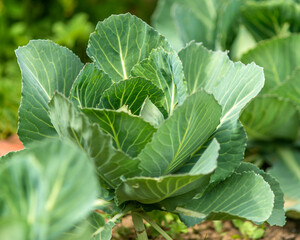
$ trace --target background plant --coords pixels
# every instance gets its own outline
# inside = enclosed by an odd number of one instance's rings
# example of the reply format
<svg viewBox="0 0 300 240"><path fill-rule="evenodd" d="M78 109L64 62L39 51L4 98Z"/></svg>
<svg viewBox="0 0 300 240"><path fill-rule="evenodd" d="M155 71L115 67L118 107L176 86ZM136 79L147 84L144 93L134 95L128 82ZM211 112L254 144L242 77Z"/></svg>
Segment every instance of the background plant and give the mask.
<svg viewBox="0 0 300 240"><path fill-rule="evenodd" d="M246 65L231 62L226 53L209 51L200 44L190 43L176 55L165 38L141 20L129 14L111 17L97 24L96 31L90 36L87 53L93 62L83 65L78 57L69 50L48 40L34 40L16 51L19 65L22 71L22 99L20 109L19 136L25 146L30 150L32 143L59 137L64 140L73 142L86 153L93 162L99 181L98 198L94 204L94 213L90 213L89 222L95 227L93 236L97 238L111 239L111 231L118 219L127 214L131 213L139 239L146 239L143 218L166 238L171 238L150 219L146 212L157 210L176 213L188 227L205 220L243 218L259 223L267 221L272 225L284 225L283 196L277 182L269 175L250 164L242 163L245 149L246 137L244 130L238 119L242 109L263 87L264 79L262 69L253 64ZM30 233L34 226L31 221L27 225ZM3 159L5 165L6 159L15 157L11 154ZM51 227L51 223L45 221L46 228ZM5 200L4 210L10 202ZM62 232L52 233L58 235Z"/></svg>
<svg viewBox="0 0 300 240"><path fill-rule="evenodd" d="M169 38L175 47L179 48L191 40L201 41L207 47L213 49L230 50L229 54L232 59L240 60L245 63L254 62L263 67L266 79L265 85L258 97L250 103L243 113L241 119L250 138L248 144L247 156L246 160L254 162L259 166L265 168L273 165L270 171L280 183L285 194L286 210L295 217L300 216L293 211L299 212L300 194L299 196L300 183L299 179L300 161L298 154L299 116L299 70L300 64L299 53L294 50L299 48L300 40L298 33L299 27L300 6L298 1L280 1L276 0L266 1L201 1L197 0L191 1L187 4L183 1L177 0L161 0L153 16L153 24Z"/></svg>

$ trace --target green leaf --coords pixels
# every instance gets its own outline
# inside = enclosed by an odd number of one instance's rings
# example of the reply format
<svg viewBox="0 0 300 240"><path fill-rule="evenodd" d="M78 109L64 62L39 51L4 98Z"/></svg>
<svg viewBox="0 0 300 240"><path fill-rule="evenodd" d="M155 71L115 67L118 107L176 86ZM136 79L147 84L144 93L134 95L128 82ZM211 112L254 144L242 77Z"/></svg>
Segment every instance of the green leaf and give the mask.
<svg viewBox="0 0 300 240"><path fill-rule="evenodd" d="M125 112L121 111L107 110L101 109L82 109L83 113L94 123L97 123L103 131L111 135L114 141L114 146L118 149L123 151L132 157L136 157L138 155L148 142L150 142L153 134L156 130L152 125L146 122L141 118L137 116L129 114Z"/></svg>
<svg viewBox="0 0 300 240"><path fill-rule="evenodd" d="M161 176L173 172L183 165L185 161L189 158L191 154L198 150L201 146L214 131L218 125L221 114L221 108L212 96L203 91L200 91L188 97L182 105L178 106L170 117L165 121L154 135L151 142L147 144L138 157L141 162L140 166L143 176Z"/></svg>
<svg viewBox="0 0 300 240"><path fill-rule="evenodd" d="M253 138L261 140L284 139L292 140L296 139L298 135L297 130L299 127L299 113L294 104L289 101L284 99L280 99L276 97L268 96L261 96L263 97L258 97L248 105L241 116L241 120L249 136Z"/></svg>
<svg viewBox="0 0 300 240"><path fill-rule="evenodd" d="M183 202L187 197L191 198L198 193L204 192L209 182L209 176L206 175L216 170L219 147L218 142L214 139L207 149L194 166L189 173L169 175L155 178L141 177L127 179L118 187L116 192L119 204L129 200L133 200L148 204L162 202L159 204L167 208L173 208L179 204L183 204Z"/></svg>
<svg viewBox="0 0 300 240"><path fill-rule="evenodd" d="M176 1L171 10L172 18L174 19L178 32L177 37L181 38L183 44L188 43L193 40L198 42L202 42L206 47L210 49L214 49L215 45L215 33L217 13L217 7L219 1L211 0L198 1L196 0L192 0L187 3L183 1Z"/></svg>
<svg viewBox="0 0 300 240"><path fill-rule="evenodd" d="M48 104L54 92L58 91L68 96L72 85L76 77L83 65L80 61L78 57L74 55L71 51L64 47L59 46L48 40L34 40L29 42L29 44L16 50L17 59L22 73L22 98L19 113L19 126L18 135L25 146L31 142L56 135L56 132L51 123L48 114Z"/></svg>
<svg viewBox="0 0 300 240"><path fill-rule="evenodd" d="M119 16L114 15L97 24L96 30L90 37L87 52L88 56L92 59L99 68L104 70L112 79L115 82L129 77L132 67L149 56L151 50L156 48L161 47L169 51L170 47L165 38L144 22L138 18L128 13L127 14L117 15Z"/></svg>
<svg viewBox="0 0 300 240"><path fill-rule="evenodd" d="M235 21L238 17L240 8L244 3L244 1L236 0L204 0L200 1L196 0L185 1L181 0L160 0L153 16L153 25L161 32L162 32L177 50L179 49L192 40L199 42L203 42L204 46L208 47L209 49L224 50L228 49L228 45L230 44L235 33L236 21Z"/></svg>
<svg viewBox="0 0 300 240"><path fill-rule="evenodd" d="M212 187L202 195L201 199L194 199L190 201L182 208L178 208L177 211L184 214L189 217L199 218L196 222L192 219L188 219L182 218L188 226L197 222L204 218L208 220L217 220L239 218L244 218L259 223L266 221L270 216L272 212L274 199L274 195L268 183L264 181L263 177L252 172L247 172L242 174L234 173L225 180Z"/></svg>
<svg viewBox="0 0 300 240"><path fill-rule="evenodd" d="M152 24L155 28L165 36L171 44L173 49L178 50L184 46L184 45L179 37L178 29L175 23L171 9L174 3L177 2L183 2L183 0L160 0L157 2L157 6L152 16Z"/></svg>
<svg viewBox="0 0 300 240"><path fill-rule="evenodd" d="M79 112L73 104L60 94L55 94L49 105L50 111L50 118L60 137L64 139L69 139L77 143L81 148L85 150L88 154L95 162L95 163L99 177L110 187L115 187L121 182L120 178L121 176L130 177L138 175L139 173L138 167L139 161L132 159L127 155L122 152L115 149L112 143L112 137L102 132L98 125L90 123L83 113ZM101 190L104 196L110 195L103 186Z"/></svg>
<svg viewBox="0 0 300 240"><path fill-rule="evenodd" d="M87 107L95 107L99 104L101 96L102 96L103 92L111 86L112 82L108 75L102 71L97 69L94 63L91 63L86 64L77 77L72 87L69 99L77 106L77 104L80 108Z"/></svg>
<svg viewBox="0 0 300 240"><path fill-rule="evenodd" d="M140 114L139 114L141 118L153 125L153 126L158 127L162 124L164 120L164 116L157 107L153 104L149 98L146 98L141 108Z"/></svg>
<svg viewBox="0 0 300 240"><path fill-rule="evenodd" d="M270 38L278 36L283 36L287 35L291 32L298 32L300 27L300 8L299 4L292 1L280 1L275 0L271 1L248 1L245 5L241 10L241 15L243 23L255 38L258 41L264 40Z"/></svg>
<svg viewBox="0 0 300 240"><path fill-rule="evenodd" d="M177 103L181 104L185 100L187 93L186 84L184 80L183 69L182 64L177 54L174 52L167 53L163 48L153 49L148 58L144 60L133 68L131 72L131 76L139 76L150 80L154 84L162 90L164 94L164 101L163 105L166 110L170 115L172 113Z"/></svg>
<svg viewBox="0 0 300 240"><path fill-rule="evenodd" d="M246 143L247 141L246 134L243 127L239 121L233 122L227 121L219 127L206 143L202 146L200 150L194 155L189 160L178 172L188 172L194 166L196 162L211 144L211 138L215 138L218 142L220 147L218 158L218 166L214 173L212 174L211 178L211 182L223 180L232 174L235 169L239 166L244 157L244 153L246 148Z"/></svg>
<svg viewBox="0 0 300 240"><path fill-rule="evenodd" d="M93 167L86 154L69 142L63 142L56 140L49 140L33 145L28 149L15 153L14 157L1 168L0 179L0 201L4 202L4 210L1 214L5 216L17 218L25 222L27 226L25 239L37 239L46 240L57 239L63 232L68 230L78 221L88 214L97 195L97 181ZM74 178L74 176L80 176L80 178Z"/></svg>
<svg viewBox="0 0 300 240"><path fill-rule="evenodd" d="M285 209L287 212L294 211L299 215L300 211L300 190L299 192L300 186L300 153L297 149L281 148L276 152L276 160L273 165L269 171L269 173L277 179L284 194L285 202Z"/></svg>
<svg viewBox="0 0 300 240"><path fill-rule="evenodd" d="M217 140L215 139L214 138L197 161L189 172L189 174L195 175L200 173L205 174L211 173L217 166L217 161L219 154L220 146Z"/></svg>
<svg viewBox="0 0 300 240"><path fill-rule="evenodd" d="M161 102L163 98L163 94L162 90L153 84L150 81L143 78L138 77L136 78L132 78L120 81L114 84L108 89L104 92L100 100L99 108L113 109L117 110L124 106L128 106L128 108L133 114L138 115L142 105L145 99L149 97L153 103L157 105L161 105L160 101Z"/></svg>
<svg viewBox="0 0 300 240"><path fill-rule="evenodd" d="M207 183L206 176L201 174L195 175L190 175L187 174L183 175L169 175L155 178L145 177L138 177L127 179L117 188L116 192L117 200L119 205L126 201L132 200L140 202L140 203L149 204L157 203L168 198L170 198L182 195L196 189L201 188L201 187L205 188Z"/></svg>
<svg viewBox="0 0 300 240"><path fill-rule="evenodd" d="M270 185L270 187L273 192L275 197L274 200L274 205L273 210L271 215L267 221L270 225L274 225L283 226L285 225L285 213L283 209L284 201L283 197L283 193L277 180L269 174L258 168L254 165L249 163L242 163L236 170L235 172L240 173L252 171L262 176L266 182Z"/></svg>
<svg viewBox="0 0 300 240"><path fill-rule="evenodd" d="M276 88L270 92L271 95L275 95L279 97L287 99L295 103L296 103L297 106L300 106L300 77L299 79L300 73L300 68L298 68L299 69L296 69L290 77ZM300 67L300 63L299 62L299 67Z"/></svg>
<svg viewBox="0 0 300 240"><path fill-rule="evenodd" d="M259 45L242 56L242 62L249 63L253 61L260 66L264 68L264 70L266 81L261 93L267 93L283 83L293 72L299 65L300 61L300 55L295 49L300 49L300 35L290 35L292 36L281 38L277 38L262 42Z"/></svg>
<svg viewBox="0 0 300 240"><path fill-rule="evenodd" d="M93 230L92 239L95 240L110 240L112 236L112 229L115 225L115 223L111 221L107 221L106 223L104 217L99 214L95 212L89 217L89 223L91 226Z"/></svg>
<svg viewBox="0 0 300 240"><path fill-rule="evenodd" d="M199 44L193 42L179 52L179 56L183 63L185 78L186 76L188 90L190 94L203 89L208 92L213 94L223 109L222 118L221 123L231 120L234 122L238 119L240 112L250 100L256 96L264 85L264 77L262 69L254 64L246 65L246 66L239 62L237 64L230 61L226 53L209 51L200 44Z"/></svg>

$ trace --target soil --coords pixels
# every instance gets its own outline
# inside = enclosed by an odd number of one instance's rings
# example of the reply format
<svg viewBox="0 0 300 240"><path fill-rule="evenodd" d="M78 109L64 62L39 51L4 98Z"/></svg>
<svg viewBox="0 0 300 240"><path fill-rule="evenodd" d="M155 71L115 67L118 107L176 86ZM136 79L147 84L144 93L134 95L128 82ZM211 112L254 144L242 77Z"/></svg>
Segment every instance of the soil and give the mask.
<svg viewBox="0 0 300 240"><path fill-rule="evenodd" d="M181 234L175 237L171 236L175 240L221 240L244 239L250 239L252 238L242 237L241 233L234 226L231 221L224 221L222 224L223 226L222 230L218 232L215 229L213 222L204 222L193 227L188 229L188 233ZM284 227L271 226L266 226L265 235L259 239L266 240L300 240L300 220L289 219ZM123 218L121 223L117 225L113 232L113 240L136 240L136 237L134 229L131 218L131 216L126 216L128 217ZM154 237L151 236L151 232L148 232L149 239L158 240L164 240L164 238L160 236ZM169 229L163 229L167 231Z"/></svg>
<svg viewBox="0 0 300 240"><path fill-rule="evenodd" d="M221 231L216 231L213 222L205 222L197 225L192 228L189 228L187 233L181 234L175 237L171 236L176 240L219 240L242 239L249 239L251 238L239 237L243 235L234 226L231 221L225 221L221 224L223 226ZM261 239L266 240L300 240L300 220L287 219L287 223L284 227L280 227L274 226L273 227L267 226L264 235ZM126 216L128 217L123 218L121 223L114 229L113 234L113 240L135 240L136 237L131 218L131 216ZM0 156L5 154L11 151L17 151L23 149L23 146L19 139L17 135L13 135L7 139L0 141ZM165 239L160 236L151 237L152 232L148 232L149 239L158 240L162 240ZM170 226L166 226L166 231L167 231Z"/></svg>
<svg viewBox="0 0 300 240"><path fill-rule="evenodd" d="M1 140L0 143L0 156L4 155L11 151L17 151L23 149L23 146L17 135L13 135L11 136L5 140Z"/></svg>

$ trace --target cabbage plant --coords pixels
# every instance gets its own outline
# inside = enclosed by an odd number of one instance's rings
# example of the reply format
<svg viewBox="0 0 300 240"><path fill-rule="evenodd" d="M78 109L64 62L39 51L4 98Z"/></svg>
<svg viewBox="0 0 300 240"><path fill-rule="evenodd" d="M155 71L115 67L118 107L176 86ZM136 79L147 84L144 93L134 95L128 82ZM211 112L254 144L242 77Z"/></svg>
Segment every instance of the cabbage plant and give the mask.
<svg viewBox="0 0 300 240"><path fill-rule="evenodd" d="M147 239L143 218L167 239L171 239L146 213L155 210L176 213L188 227L206 220L245 218L256 223L268 222L272 225L284 226L283 196L277 181L268 174L250 164L242 163L247 139L243 126L238 119L243 108L263 88L264 76L262 69L253 63L246 65L230 61L226 53L207 50L202 44L191 42L177 54L171 47L165 37L136 17L129 14L111 16L98 24L94 33L90 35L87 52L92 62L84 65L71 51L48 40L31 40L28 45L15 50L22 75L22 98L19 113L19 126L18 135L28 151L37 151L39 144L43 154L50 155L52 139L60 138L64 142L71 142L77 146L76 150L57 152L57 162L63 163L80 150L92 162L99 183L95 190L98 195L90 209L77 207L71 212L81 211L85 213L64 224L81 226L93 231L92 239L111 239L112 229L120 218L128 214L132 216L138 239ZM52 234L38 239L57 239L63 231L55 231L52 220L40 222ZM77 184L86 174L83 166L81 174L74 171L73 180L68 180L68 184ZM4 201L3 209L22 201L22 196L13 202ZM17 158L20 153L4 157L3 164L9 164L11 159ZM30 230L35 227L35 219L27 217L27 226ZM64 180L65 174L72 174L76 162L60 175ZM85 194L74 187L73 201ZM38 208L44 210L44 205L33 205L29 203L31 212ZM52 189L58 194L62 185L61 180ZM50 161L41 155L36 157L37 161ZM68 198L59 198L62 204L68 204ZM69 209L60 209L59 214L68 214ZM23 183L31 186L35 178ZM65 231L75 232L65 227ZM91 196L94 188L91 183ZM28 169L21 169L25 174ZM79 160L83 157L78 153ZM57 175L60 169L57 165Z"/></svg>
<svg viewBox="0 0 300 240"><path fill-rule="evenodd" d="M153 25L170 40L175 49L179 49L189 42L193 40L203 43L207 48L217 50L230 50L230 55L232 59L240 59L241 55L261 41L275 37L279 37L286 36L292 33L296 33L300 31L300 5L298 0L288 0L284 1L278 0L192 0L188 1L180 0L159 0L155 11L152 18Z"/></svg>
<svg viewBox="0 0 300 240"><path fill-rule="evenodd" d="M300 35L297 34L282 38L275 38L271 40L263 42L242 56L242 61L246 63L254 61L264 68L266 80L265 84L259 96L255 98L243 112L241 116L241 119L249 136L249 158L262 159L271 163L270 173L278 180L285 195L285 209L291 217L300 217L300 181L299 177L300 167L299 134L299 126L300 116L299 112L300 100L300 54L294 49L299 49L300 45Z"/></svg>

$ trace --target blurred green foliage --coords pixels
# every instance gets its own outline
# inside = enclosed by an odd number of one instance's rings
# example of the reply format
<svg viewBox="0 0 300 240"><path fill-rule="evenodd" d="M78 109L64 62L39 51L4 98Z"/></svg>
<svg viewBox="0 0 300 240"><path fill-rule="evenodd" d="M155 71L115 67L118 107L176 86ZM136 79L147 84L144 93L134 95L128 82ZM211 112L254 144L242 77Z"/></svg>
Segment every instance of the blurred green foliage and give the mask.
<svg viewBox="0 0 300 240"><path fill-rule="evenodd" d="M21 77L14 52L15 49L28 43L30 39L50 39L73 50L84 62L89 61L85 53L86 48L89 35L95 27L96 23L108 17L112 14L117 14L129 12L141 18L148 23L156 4L156 0L0 0L0 120L0 140L16 132L18 107L20 102L21 94Z"/></svg>

